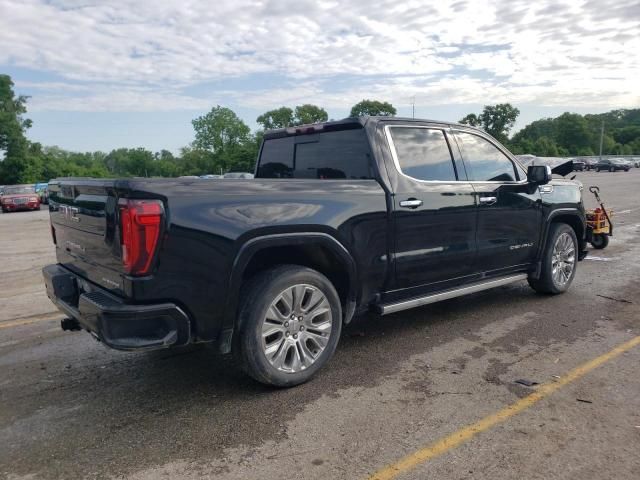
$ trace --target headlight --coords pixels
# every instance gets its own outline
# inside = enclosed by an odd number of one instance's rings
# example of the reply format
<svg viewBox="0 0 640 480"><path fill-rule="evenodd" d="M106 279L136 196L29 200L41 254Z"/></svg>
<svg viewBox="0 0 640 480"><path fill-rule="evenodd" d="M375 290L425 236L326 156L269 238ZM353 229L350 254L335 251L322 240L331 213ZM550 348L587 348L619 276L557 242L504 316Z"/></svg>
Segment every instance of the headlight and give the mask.
<svg viewBox="0 0 640 480"><path fill-rule="evenodd" d="M38 197L30 197L29 200L31 202L36 202L38 201Z"/></svg>
<svg viewBox="0 0 640 480"><path fill-rule="evenodd" d="M12 200L10 199L3 199L2 202L4 204L11 204L12 202Z"/></svg>

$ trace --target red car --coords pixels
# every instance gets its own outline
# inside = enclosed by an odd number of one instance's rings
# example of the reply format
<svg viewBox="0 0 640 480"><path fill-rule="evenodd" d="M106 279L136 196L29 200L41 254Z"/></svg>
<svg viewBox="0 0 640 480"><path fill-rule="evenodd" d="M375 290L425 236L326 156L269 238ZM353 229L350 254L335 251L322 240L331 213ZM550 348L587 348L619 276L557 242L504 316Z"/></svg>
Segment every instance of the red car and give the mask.
<svg viewBox="0 0 640 480"><path fill-rule="evenodd" d="M33 185L15 185L13 186L6 186L0 198L0 202L3 213L20 210L40 210L40 199Z"/></svg>

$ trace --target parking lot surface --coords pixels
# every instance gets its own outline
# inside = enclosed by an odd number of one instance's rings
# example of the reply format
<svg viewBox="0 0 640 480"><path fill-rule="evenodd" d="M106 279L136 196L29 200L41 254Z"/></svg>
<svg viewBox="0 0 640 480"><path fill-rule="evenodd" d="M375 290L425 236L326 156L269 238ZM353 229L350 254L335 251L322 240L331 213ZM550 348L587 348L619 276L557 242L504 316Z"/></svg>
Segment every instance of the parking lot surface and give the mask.
<svg viewBox="0 0 640 480"><path fill-rule="evenodd" d="M127 354L107 349L84 332L62 332L59 327L61 316L46 297L39 269L55 261L47 211L0 214L0 478L19 479L59 478L318 479L385 478L457 478L492 479L601 478L638 479L640 467L640 345L614 349L640 336L640 168L626 173L578 172L588 207L595 204L586 187L599 184L605 204L616 211L614 236L607 250L591 250L568 293L553 297L537 295L524 282L385 317L367 316L355 320L344 332L335 357L310 383L289 390L268 389L243 376L230 358L216 356L206 348ZM514 382L521 379L540 384L527 386ZM401 462L414 453L419 462ZM568 379L567 374L577 368L579 375Z"/></svg>

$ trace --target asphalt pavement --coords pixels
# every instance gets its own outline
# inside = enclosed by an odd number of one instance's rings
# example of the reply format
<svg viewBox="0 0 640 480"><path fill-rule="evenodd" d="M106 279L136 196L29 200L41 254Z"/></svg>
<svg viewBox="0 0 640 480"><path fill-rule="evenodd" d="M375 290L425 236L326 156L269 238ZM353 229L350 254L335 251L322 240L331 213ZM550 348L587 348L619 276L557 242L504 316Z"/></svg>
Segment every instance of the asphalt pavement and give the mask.
<svg viewBox="0 0 640 480"><path fill-rule="evenodd" d="M486 479L608 478L637 479L640 471L640 348L632 343L640 334L640 168L629 172L577 173L586 187L597 184L608 207L615 209L615 233L607 250L591 250L588 259L580 263L571 291L559 296L538 295L524 282L384 317L370 315L357 319L345 330L334 359L309 383L286 391L264 387L244 376L230 358L216 356L207 347L143 353L126 353L109 350L84 332L62 332L59 327L61 316L45 296L39 269L55 260L46 211L0 214L0 479L126 478L305 479L425 478ZM585 201L589 207L594 203L585 187ZM534 382L529 387L515 380Z"/></svg>

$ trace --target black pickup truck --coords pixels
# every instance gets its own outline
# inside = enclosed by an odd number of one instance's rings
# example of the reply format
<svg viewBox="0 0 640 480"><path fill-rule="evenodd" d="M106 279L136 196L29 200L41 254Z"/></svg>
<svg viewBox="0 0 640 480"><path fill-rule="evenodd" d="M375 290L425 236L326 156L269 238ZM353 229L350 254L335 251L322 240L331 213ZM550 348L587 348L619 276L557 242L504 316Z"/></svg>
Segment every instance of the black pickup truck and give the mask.
<svg viewBox="0 0 640 480"><path fill-rule="evenodd" d="M169 179L114 179L64 178L49 182L51 229L58 262L43 269L48 296L68 317L61 324L67 330L85 329L113 349L138 350L174 347L209 342L221 353L235 352L247 373L263 383L289 387L307 380L332 357L343 327L356 315L370 310L383 315L527 279L536 291L554 295L567 289L575 276L577 262L586 256L585 217L580 183L552 177L549 166L531 166L526 172L510 152L484 132L467 126L434 121L381 117L365 117L266 132L252 180Z"/></svg>

